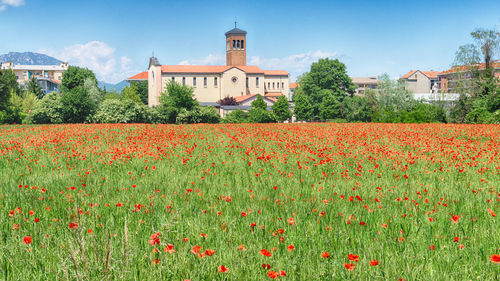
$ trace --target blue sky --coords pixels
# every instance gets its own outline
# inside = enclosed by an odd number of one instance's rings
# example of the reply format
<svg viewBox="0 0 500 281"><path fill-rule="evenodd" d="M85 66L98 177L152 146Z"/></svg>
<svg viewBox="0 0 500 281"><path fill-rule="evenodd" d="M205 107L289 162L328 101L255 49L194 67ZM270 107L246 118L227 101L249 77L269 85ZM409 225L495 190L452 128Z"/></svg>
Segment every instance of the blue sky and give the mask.
<svg viewBox="0 0 500 281"><path fill-rule="evenodd" d="M134 74L146 70L152 51L162 64L225 64L225 32L234 27L234 17L238 19L238 27L247 31L247 62L265 69L284 69L291 73L292 79L309 69L310 64L322 57L337 58L346 64L348 73L353 76L374 76L386 73L396 78L412 69L431 70L446 70L450 65L458 46L470 42L470 33L475 27L500 28L500 1L445 0L435 1L266 1L160 1L146 0L142 1L46 0L0 0L0 54L12 51L33 51L45 53L74 64L92 68L100 80L114 83Z"/></svg>

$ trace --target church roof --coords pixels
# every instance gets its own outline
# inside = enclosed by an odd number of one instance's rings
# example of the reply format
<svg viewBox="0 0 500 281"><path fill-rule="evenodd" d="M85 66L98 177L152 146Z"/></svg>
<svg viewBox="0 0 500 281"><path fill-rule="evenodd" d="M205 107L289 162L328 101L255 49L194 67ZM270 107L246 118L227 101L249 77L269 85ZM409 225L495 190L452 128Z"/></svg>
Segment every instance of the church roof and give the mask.
<svg viewBox="0 0 500 281"><path fill-rule="evenodd" d="M246 35L247 33L247 32L236 27L235 28L225 33L225 35L226 37L230 35Z"/></svg>
<svg viewBox="0 0 500 281"><path fill-rule="evenodd" d="M148 80L148 73L149 72L145 71L133 76L126 79L126 81L143 81Z"/></svg>

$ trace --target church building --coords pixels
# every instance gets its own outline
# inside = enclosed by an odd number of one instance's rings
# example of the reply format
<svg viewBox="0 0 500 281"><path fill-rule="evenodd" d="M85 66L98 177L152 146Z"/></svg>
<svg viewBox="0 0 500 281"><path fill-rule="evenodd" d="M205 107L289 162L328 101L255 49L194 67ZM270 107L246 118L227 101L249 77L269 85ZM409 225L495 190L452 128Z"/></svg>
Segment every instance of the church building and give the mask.
<svg viewBox="0 0 500 281"><path fill-rule="evenodd" d="M285 95L290 101L289 72L282 70L263 70L256 66L248 66L246 59L247 42L246 37L247 32L236 27L225 33L226 59L226 65L161 65L158 59L153 55L150 59L148 72L136 76L147 77L148 83L148 106L159 105L159 97L169 82L174 81L194 88L194 97L203 105L214 105L218 101L228 96L233 97L238 101L246 101L254 99L258 94L264 97L267 102L272 104L278 96ZM132 77L126 80L133 80L136 78Z"/></svg>

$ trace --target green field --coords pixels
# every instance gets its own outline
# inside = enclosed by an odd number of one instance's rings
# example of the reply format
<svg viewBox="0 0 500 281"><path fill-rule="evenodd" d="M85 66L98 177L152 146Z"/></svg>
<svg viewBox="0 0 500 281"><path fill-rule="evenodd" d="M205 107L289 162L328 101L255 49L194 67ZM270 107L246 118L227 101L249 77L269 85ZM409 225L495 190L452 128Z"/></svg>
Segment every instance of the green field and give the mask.
<svg viewBox="0 0 500 281"><path fill-rule="evenodd" d="M157 125L121 125L0 126L0 280L269 280L273 278L285 280L500 280L500 264L493 262L493 255L500 254L500 188L500 125L469 125L333 124Z"/></svg>

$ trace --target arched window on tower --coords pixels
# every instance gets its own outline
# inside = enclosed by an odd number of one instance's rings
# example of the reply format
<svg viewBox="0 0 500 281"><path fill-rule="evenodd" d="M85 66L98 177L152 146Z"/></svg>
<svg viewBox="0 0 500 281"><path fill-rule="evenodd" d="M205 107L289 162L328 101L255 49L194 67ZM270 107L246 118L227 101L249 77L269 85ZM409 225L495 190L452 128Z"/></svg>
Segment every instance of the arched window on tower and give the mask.
<svg viewBox="0 0 500 281"><path fill-rule="evenodd" d="M246 48L244 46L244 40L241 40L241 49L242 49Z"/></svg>
<svg viewBox="0 0 500 281"><path fill-rule="evenodd" d="M236 47L236 40L233 40L233 44L232 49L235 49Z"/></svg>
<svg viewBox="0 0 500 281"><path fill-rule="evenodd" d="M237 49L240 49L240 40L237 40Z"/></svg>

